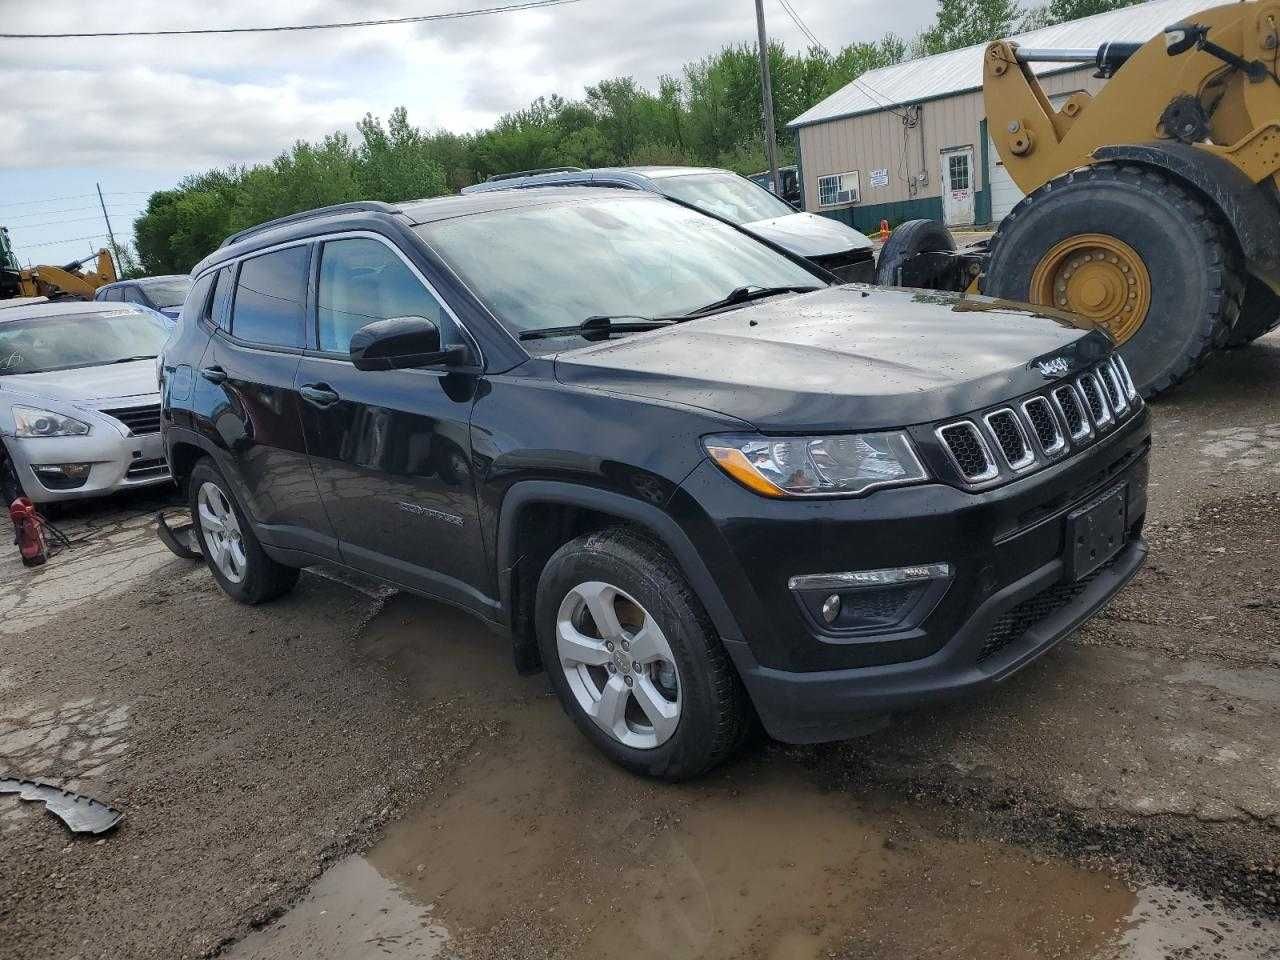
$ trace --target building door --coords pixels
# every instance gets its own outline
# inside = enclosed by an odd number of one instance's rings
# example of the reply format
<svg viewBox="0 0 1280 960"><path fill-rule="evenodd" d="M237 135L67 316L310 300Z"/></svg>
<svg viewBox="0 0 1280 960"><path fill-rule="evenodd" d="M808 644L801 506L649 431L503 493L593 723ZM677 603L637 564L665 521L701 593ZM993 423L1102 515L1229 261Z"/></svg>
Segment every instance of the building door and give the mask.
<svg viewBox="0 0 1280 960"><path fill-rule="evenodd" d="M990 141L989 150L990 168L987 172L991 195L991 221L997 225L1025 196L1008 172L996 148L994 141Z"/></svg>
<svg viewBox="0 0 1280 960"><path fill-rule="evenodd" d="M941 150L941 174L944 220L948 226L969 225L974 223L975 211L974 168L973 162L974 152L971 146Z"/></svg>

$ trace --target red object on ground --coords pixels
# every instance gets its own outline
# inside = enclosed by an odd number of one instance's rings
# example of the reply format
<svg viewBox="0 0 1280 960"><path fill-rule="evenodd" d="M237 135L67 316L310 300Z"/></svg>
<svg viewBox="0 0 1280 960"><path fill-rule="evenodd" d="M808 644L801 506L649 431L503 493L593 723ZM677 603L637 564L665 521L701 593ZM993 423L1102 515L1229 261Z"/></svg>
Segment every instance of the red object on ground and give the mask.
<svg viewBox="0 0 1280 960"><path fill-rule="evenodd" d="M887 219L882 219L881 221L879 233L879 238L882 242L888 240L890 235L889 225Z"/></svg>
<svg viewBox="0 0 1280 960"><path fill-rule="evenodd" d="M45 563L48 557L47 545L43 531L43 524L34 504L27 497L19 497L9 506L9 516L13 523L15 532L15 542L18 546L24 566L33 567Z"/></svg>

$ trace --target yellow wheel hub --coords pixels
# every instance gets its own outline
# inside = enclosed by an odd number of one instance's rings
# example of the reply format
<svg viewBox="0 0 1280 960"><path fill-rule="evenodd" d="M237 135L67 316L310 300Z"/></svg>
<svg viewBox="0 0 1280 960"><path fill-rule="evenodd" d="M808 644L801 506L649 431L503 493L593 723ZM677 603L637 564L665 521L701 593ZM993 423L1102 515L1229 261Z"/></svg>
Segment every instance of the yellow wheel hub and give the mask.
<svg viewBox="0 0 1280 960"><path fill-rule="evenodd" d="M1068 238L1058 243L1047 252L1035 269L1030 286L1030 299L1036 304L1057 307L1077 314L1107 329L1118 343L1123 343L1134 335L1145 320L1151 301L1151 281L1147 268L1135 250L1121 240L1103 234L1089 233Z"/></svg>

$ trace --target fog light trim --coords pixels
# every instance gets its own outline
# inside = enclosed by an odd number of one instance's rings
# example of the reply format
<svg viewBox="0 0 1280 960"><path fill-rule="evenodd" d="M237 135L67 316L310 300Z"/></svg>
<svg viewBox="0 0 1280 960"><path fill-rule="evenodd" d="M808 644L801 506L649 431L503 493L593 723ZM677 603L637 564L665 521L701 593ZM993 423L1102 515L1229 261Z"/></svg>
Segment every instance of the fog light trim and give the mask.
<svg viewBox="0 0 1280 960"><path fill-rule="evenodd" d="M903 585L950 578L953 572L949 563L927 563L923 564L892 568L794 576L788 580L790 590L842 590Z"/></svg>

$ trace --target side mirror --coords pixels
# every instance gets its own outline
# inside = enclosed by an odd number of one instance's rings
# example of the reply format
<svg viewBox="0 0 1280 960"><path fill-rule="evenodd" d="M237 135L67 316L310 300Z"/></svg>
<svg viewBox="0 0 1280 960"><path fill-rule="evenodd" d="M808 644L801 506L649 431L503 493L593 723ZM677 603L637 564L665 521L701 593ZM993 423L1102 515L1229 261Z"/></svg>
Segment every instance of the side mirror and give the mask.
<svg viewBox="0 0 1280 960"><path fill-rule="evenodd" d="M350 358L356 369L366 371L416 368L464 363L469 355L466 347L459 345L442 349L440 328L435 321L424 317L398 317L369 323L357 330L350 341Z"/></svg>

